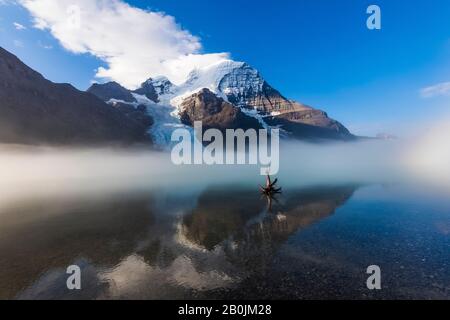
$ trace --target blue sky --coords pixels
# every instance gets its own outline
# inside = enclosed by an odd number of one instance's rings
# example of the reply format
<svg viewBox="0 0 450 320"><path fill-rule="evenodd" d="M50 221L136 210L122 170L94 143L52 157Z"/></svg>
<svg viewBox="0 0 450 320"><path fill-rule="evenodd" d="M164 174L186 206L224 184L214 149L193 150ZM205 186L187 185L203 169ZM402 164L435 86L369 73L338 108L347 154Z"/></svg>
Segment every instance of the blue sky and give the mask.
<svg viewBox="0 0 450 320"><path fill-rule="evenodd" d="M398 0L394 1L317 0L306 1L279 0L275 1L155 0L129 0L128 4L153 11L162 11L175 18L180 25L191 34L199 37L202 46L201 53L229 52L233 59L247 62L261 71L266 80L286 96L325 110L333 117L341 121L356 133L371 135L380 132L386 132L403 135L430 121L437 120L450 113L450 96L444 87L440 92L425 98L420 93L420 89L450 82L450 4L449 0L417 1ZM106 62L89 54L73 53L63 48L50 32L33 28L32 18L27 10L17 5L2 5L0 9L0 45L19 56L23 61L43 74L52 81L71 83L80 89L86 89L95 77L97 67L108 67ZM371 31L366 28L366 8L371 4L380 5L382 12L382 30ZM14 22L22 24L26 29L15 26ZM136 29L126 30L132 34Z"/></svg>

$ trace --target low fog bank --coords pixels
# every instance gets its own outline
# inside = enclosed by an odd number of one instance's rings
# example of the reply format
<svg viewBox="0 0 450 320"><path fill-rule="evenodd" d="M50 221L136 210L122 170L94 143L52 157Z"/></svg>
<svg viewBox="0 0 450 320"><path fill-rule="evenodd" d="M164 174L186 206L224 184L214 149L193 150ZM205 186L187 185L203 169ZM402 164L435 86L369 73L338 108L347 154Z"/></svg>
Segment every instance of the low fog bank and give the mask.
<svg viewBox="0 0 450 320"><path fill-rule="evenodd" d="M406 166L409 175L416 176L430 183L435 184L442 185L450 189L450 120L444 120L435 124L426 132L420 137L408 143L408 147L403 155L403 162Z"/></svg>
<svg viewBox="0 0 450 320"><path fill-rule="evenodd" d="M237 183L254 187L265 182L260 173L261 166L249 165L191 165L176 166L171 162L170 153L142 150L94 149L63 149L0 145L0 187L3 199L19 197L77 193L93 194L120 191L131 191L161 189L166 189L172 192L189 192L209 186ZM446 140L450 135L450 127L447 123L420 139L405 141L392 141L370 140L351 143L310 144L298 142L281 143L280 152L280 170L278 176L283 188L330 184L343 184L390 183L420 181L450 185L450 146Z"/></svg>

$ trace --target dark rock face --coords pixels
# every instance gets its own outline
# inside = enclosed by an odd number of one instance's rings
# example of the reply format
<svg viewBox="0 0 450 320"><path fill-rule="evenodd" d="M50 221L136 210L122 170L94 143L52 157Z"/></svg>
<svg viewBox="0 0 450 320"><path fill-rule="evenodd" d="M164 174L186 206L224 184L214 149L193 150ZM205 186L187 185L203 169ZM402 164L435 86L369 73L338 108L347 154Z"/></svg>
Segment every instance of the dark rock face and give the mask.
<svg viewBox="0 0 450 320"><path fill-rule="evenodd" d="M318 142L321 140L336 140L349 141L354 140L357 138L350 134L343 132L342 133L333 129L313 125L305 124L300 122L296 122L290 121L286 119L275 117L273 117L265 120L270 126L277 126L285 132L290 137L300 140L316 141Z"/></svg>
<svg viewBox="0 0 450 320"><path fill-rule="evenodd" d="M185 99L182 104L181 107L180 117L183 124L193 126L195 121L202 121L204 131L213 128L223 131L227 129L242 129L246 130L252 128L257 130L262 128L261 124L255 119L246 115L238 108L218 97L208 89L203 89L200 91Z"/></svg>
<svg viewBox="0 0 450 320"><path fill-rule="evenodd" d="M99 98L104 101L108 101L112 99L120 100L131 103L136 101L130 92L130 91L120 85L116 82L110 82L103 84L94 84L86 91L93 94Z"/></svg>
<svg viewBox="0 0 450 320"><path fill-rule="evenodd" d="M158 95L154 86L153 87L152 79L150 79L143 83L142 83L141 87L133 92L137 94L146 96L148 99L154 102L158 102Z"/></svg>
<svg viewBox="0 0 450 320"><path fill-rule="evenodd" d="M139 105L136 107L132 104L116 102L110 104L129 118L147 127L153 126L154 122L154 121L152 117L147 113L147 108L143 105Z"/></svg>
<svg viewBox="0 0 450 320"><path fill-rule="evenodd" d="M306 139L308 140L315 139L352 140L357 138L351 134L349 130L337 121L330 118L328 116L325 112L315 109L306 110L289 112L281 114L277 116L267 118L266 121L273 126L279 126L295 138L300 139Z"/></svg>
<svg viewBox="0 0 450 320"><path fill-rule="evenodd" d="M41 75L25 65L16 57L0 47L0 142L9 143L44 144L110 144L126 144L151 141L147 135L147 125L129 117L120 111L102 101L92 94L80 91L68 84L56 84L47 80Z"/></svg>
<svg viewBox="0 0 450 320"><path fill-rule="evenodd" d="M202 121L204 130L214 128L223 131L227 129L242 129L246 130L252 128L257 130L264 128L258 120L243 113L240 108L233 105L225 101L207 89L204 89L199 92L185 99L182 104L180 115L182 123L186 125L193 126L195 121ZM304 140L351 140L355 138L342 124L328 117L326 113L322 111L306 107L302 110L282 113L277 116L268 116L263 119L270 126L281 128L288 137Z"/></svg>

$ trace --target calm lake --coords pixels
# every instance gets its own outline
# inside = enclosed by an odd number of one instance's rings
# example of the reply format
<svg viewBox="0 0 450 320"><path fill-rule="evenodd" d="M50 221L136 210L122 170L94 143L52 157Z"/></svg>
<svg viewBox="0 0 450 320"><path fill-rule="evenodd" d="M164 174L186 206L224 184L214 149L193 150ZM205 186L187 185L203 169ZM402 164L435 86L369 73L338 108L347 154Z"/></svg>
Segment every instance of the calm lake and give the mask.
<svg viewBox="0 0 450 320"><path fill-rule="evenodd" d="M7 299L317 299L432 299L450 299L450 199L400 185L366 184L368 185L341 184L323 184L313 187L288 187L283 194L271 203L260 195L257 187L228 184L191 189L181 188L144 190L139 192L107 192L90 196L72 193L31 197L16 196L0 206L0 299ZM380 266L382 273L382 290L372 292L366 288L367 268L370 264ZM82 291L68 291L66 268L71 265L79 265L82 271Z"/></svg>

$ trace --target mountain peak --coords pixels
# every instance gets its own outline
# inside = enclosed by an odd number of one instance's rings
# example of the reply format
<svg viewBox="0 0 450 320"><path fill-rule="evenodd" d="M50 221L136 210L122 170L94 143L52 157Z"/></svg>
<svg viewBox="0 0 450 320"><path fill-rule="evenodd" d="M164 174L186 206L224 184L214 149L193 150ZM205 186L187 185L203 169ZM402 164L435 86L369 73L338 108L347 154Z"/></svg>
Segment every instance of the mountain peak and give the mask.
<svg viewBox="0 0 450 320"><path fill-rule="evenodd" d="M218 93L220 92L219 87L220 83L225 76L230 73L234 70L239 69L246 64L243 62L238 62L231 60L223 60L217 63L201 68L197 68L192 71L188 76L187 80L180 87L185 89L187 91L196 91L202 88L207 88L213 92Z"/></svg>
<svg viewBox="0 0 450 320"><path fill-rule="evenodd" d="M101 84L96 83L91 86L87 91L92 94L93 94L99 98L104 101L108 101L113 99L131 103L136 101L135 100L131 93L125 88L118 83L114 81Z"/></svg>
<svg viewBox="0 0 450 320"><path fill-rule="evenodd" d="M158 102L158 94L154 86L153 85L153 80L154 79L150 78L149 79L141 84L141 87L133 91L134 93L145 96L145 97L154 102Z"/></svg>
<svg viewBox="0 0 450 320"><path fill-rule="evenodd" d="M150 78L143 84L152 85L155 91L158 96L173 94L175 86L167 77L163 76L158 76L154 78Z"/></svg>

